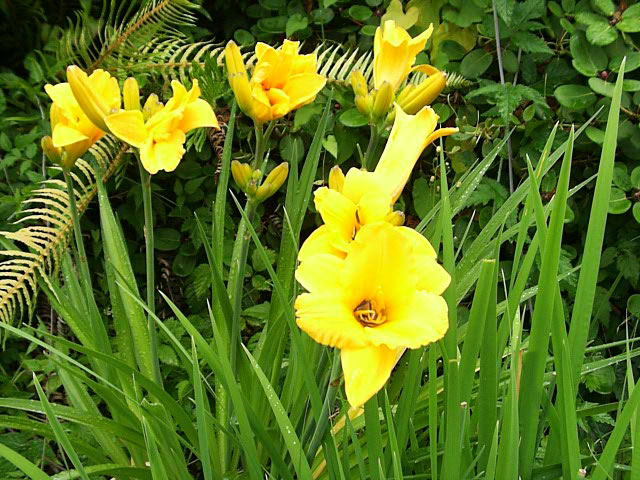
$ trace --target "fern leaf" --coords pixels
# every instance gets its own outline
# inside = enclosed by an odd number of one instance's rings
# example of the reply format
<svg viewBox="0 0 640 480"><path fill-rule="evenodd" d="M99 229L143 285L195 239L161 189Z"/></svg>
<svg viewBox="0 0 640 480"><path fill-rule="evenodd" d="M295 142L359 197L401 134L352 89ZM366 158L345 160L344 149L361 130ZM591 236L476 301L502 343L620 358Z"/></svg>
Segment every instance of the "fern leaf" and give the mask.
<svg viewBox="0 0 640 480"><path fill-rule="evenodd" d="M24 315L33 310L33 304L37 291L37 280L39 275L48 285L52 285L48 277L56 274L73 226L65 182L55 179L51 179L43 182L41 187L33 191L33 196L24 201L31 206L21 212L17 223L26 225L14 232L0 232L6 238L18 244L24 245L29 251L14 249L0 251L0 256L9 258L0 263L0 321L9 322L18 315ZM96 172L86 160L78 160L72 174L76 183L75 195L80 216L84 212L97 193ZM93 146L90 152L103 170L103 181L107 180L115 171L129 147L108 136Z"/></svg>

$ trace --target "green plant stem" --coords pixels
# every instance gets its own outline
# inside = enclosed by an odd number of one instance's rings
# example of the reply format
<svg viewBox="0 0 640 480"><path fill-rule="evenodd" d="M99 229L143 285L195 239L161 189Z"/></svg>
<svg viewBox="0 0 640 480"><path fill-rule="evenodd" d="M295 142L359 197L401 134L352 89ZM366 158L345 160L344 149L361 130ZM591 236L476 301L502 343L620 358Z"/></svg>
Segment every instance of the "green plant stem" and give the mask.
<svg viewBox="0 0 640 480"><path fill-rule="evenodd" d="M144 168L138 154L136 152L140 174L140 178L142 190L144 214L145 221L144 228L146 263L146 290L147 304L151 312L155 314L155 278L154 235L151 182L151 176ZM158 384L162 385L162 379L159 367L157 348L157 336L155 323L149 314L148 319L148 326L150 338L153 367L155 379Z"/></svg>
<svg viewBox="0 0 640 480"><path fill-rule="evenodd" d="M242 304L244 281L244 276L251 237L244 218L239 225L233 249L227 289L233 309L232 318L226 323L229 330L230 347L229 352L231 366L235 375L236 367L236 362L240 332L240 316ZM267 143L275 124L271 121L265 132L262 125L255 124L256 149L251 166L253 170L262 166ZM227 426L230 415L229 406L229 399L222 384L216 383L218 401L216 405L216 416L221 425ZM219 448L222 472L226 472L229 465L229 439L223 431L219 440ZM251 221L255 215L257 204L253 199L248 198L245 208L247 220Z"/></svg>
<svg viewBox="0 0 640 480"><path fill-rule="evenodd" d="M374 156L380 139L380 135L378 129L376 125L370 125L370 137L367 149L364 156L363 165L367 171L371 171L374 167L373 163L374 161Z"/></svg>
<svg viewBox="0 0 640 480"><path fill-rule="evenodd" d="M68 169L64 168L63 173L66 183L70 209L72 217L76 249L78 256L77 260L83 276L85 280L90 278L88 266L88 261L83 242L79 216L76 201L73 180Z"/></svg>
<svg viewBox="0 0 640 480"><path fill-rule="evenodd" d="M338 349L334 353L333 363L329 378L329 383L322 409L320 419L313 434L307 454L307 461L311 466L324 436L329 420L329 412L335 400L336 392L340 382L340 354Z"/></svg>

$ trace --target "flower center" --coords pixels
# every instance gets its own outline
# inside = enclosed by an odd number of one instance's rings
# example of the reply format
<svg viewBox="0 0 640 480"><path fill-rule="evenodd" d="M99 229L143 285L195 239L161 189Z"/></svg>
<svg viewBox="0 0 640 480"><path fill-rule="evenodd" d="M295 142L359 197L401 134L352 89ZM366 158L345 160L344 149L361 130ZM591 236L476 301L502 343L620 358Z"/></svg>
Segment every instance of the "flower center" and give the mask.
<svg viewBox="0 0 640 480"><path fill-rule="evenodd" d="M356 221L353 228L352 236L352 240L355 240L357 233L362 226L362 224L358 211L357 207L356 209L355 216Z"/></svg>
<svg viewBox="0 0 640 480"><path fill-rule="evenodd" d="M354 310L354 314L356 318L363 326L374 327L384 323L386 319L384 304L381 299L375 298L377 299L364 299Z"/></svg>

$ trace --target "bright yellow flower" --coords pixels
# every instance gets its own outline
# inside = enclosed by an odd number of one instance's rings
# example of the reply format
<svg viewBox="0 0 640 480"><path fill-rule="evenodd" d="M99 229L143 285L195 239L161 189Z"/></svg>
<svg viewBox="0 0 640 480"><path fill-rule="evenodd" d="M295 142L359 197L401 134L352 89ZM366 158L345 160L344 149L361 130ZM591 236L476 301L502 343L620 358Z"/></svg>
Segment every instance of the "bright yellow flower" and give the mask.
<svg viewBox="0 0 640 480"><path fill-rule="evenodd" d="M361 227L345 260L329 254L317 254L303 261L296 272L296 278L309 293L303 293L296 299L295 306L298 326L319 343L340 348L347 397L350 404L355 407L362 405L384 385L405 348L417 348L442 338L448 327L447 306L441 295L450 282L449 274L437 263L435 251L424 237L413 230L405 227L394 227L383 221Z"/></svg>
<svg viewBox="0 0 640 480"><path fill-rule="evenodd" d="M424 107L417 115L407 115L396 105L396 119L384 151L374 172L367 172L352 167L343 180L334 168L330 176L330 188L322 187L315 191L315 205L324 222L303 244L299 253L299 260L304 261L307 257L320 253L331 253L344 257L349 251L351 242L363 225L383 221L398 225L398 214L392 210L393 205L401 193L417 160L426 146L437 138L457 132L457 128L445 128L436 130L438 115L429 107Z"/></svg>
<svg viewBox="0 0 640 480"><path fill-rule="evenodd" d="M379 89L386 80L396 92L413 68L417 54L423 50L433 30L433 25L413 39L405 29L399 26L392 20L388 20L376 30L374 41L374 88Z"/></svg>
<svg viewBox="0 0 640 480"><path fill-rule="evenodd" d="M317 58L315 54L302 55L298 54L299 42L285 40L281 48L277 50L263 43L257 43L255 50L257 61L251 79L249 80L243 60L237 45L232 41L228 42L225 52L229 81L238 102L239 107L258 124L277 119L296 109L313 101L326 82L326 78L316 73Z"/></svg>
<svg viewBox="0 0 640 480"><path fill-rule="evenodd" d="M63 168L71 168L77 159L81 156L97 141L103 136L104 132L94 125L80 107L73 94L69 83L62 83L55 85L46 84L45 90L53 102L50 111L50 117L52 132L52 141L46 141L50 158L58 158Z"/></svg>
<svg viewBox="0 0 640 480"><path fill-rule="evenodd" d="M95 126L106 132L108 129L105 122L105 117L110 114L118 111L121 103L120 90L117 80L108 73L100 69L96 70L89 76L77 66L73 65L67 68L67 78L74 97L86 115Z"/></svg>
<svg viewBox="0 0 640 480"><path fill-rule="evenodd" d="M185 141L187 132L195 128L204 127L219 127L216 117L211 106L204 100L199 98L200 92L197 80L193 79L193 87L189 91L177 80L172 81L173 97L163 106L154 94L149 97L142 110L124 110L106 117L106 123L110 131L120 139L140 149L140 159L144 167L149 173L154 174L160 170L171 171L175 170L185 152L183 145Z"/></svg>

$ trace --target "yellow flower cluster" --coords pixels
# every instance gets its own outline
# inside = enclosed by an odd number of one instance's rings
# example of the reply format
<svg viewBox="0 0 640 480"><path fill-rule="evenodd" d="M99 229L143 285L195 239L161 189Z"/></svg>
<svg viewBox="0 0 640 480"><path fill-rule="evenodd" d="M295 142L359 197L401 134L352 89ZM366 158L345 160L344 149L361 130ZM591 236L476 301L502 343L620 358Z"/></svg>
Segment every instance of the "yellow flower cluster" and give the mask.
<svg viewBox="0 0 640 480"><path fill-rule="evenodd" d="M414 114L435 100L445 86L446 80L444 73L429 65L414 66L417 56L424 48L433 31L433 25L413 39L407 31L392 20L388 20L376 30L374 41L374 54L373 75L374 89L370 92L365 78L361 71L353 71L351 77L356 107L375 124L382 120L391 123L394 118L394 111L388 112L395 101L406 113ZM396 96L397 91L410 73L417 71L427 74L427 78L417 85L409 84Z"/></svg>
<svg viewBox="0 0 640 480"><path fill-rule="evenodd" d="M297 324L315 340L322 344L340 348L347 399L353 407L361 406L384 385L397 361L406 348L417 348L442 338L448 327L447 306L441 295L450 282L449 274L436 262L436 253L426 238L410 228L400 226L403 222L402 214L393 211L393 205L401 193L419 156L427 145L439 137L455 133L457 129L436 129L438 117L430 107L425 107L415 115L409 115L396 105L396 117L390 137L375 172L367 172L352 167L345 176L338 166L331 170L328 187L321 187L315 191L315 205L325 224L312 233L300 249L296 279L309 292L299 295L295 303Z"/></svg>
<svg viewBox="0 0 640 480"><path fill-rule="evenodd" d="M97 141L107 132L139 149L141 162L148 172L153 174L161 170L174 171L184 154L185 134L190 130L205 126L219 128L213 109L207 102L201 99L197 80L193 79L193 86L189 91L178 81L172 81L173 96L164 106L155 95L150 95L141 109L138 84L134 78L126 79L124 86L124 109L121 109L121 93L117 80L103 70L96 70L89 76L77 66L70 66L67 70L68 83L46 86L45 90L53 101L51 112L52 137L45 137L42 141L43 149L50 159L67 169Z"/></svg>

